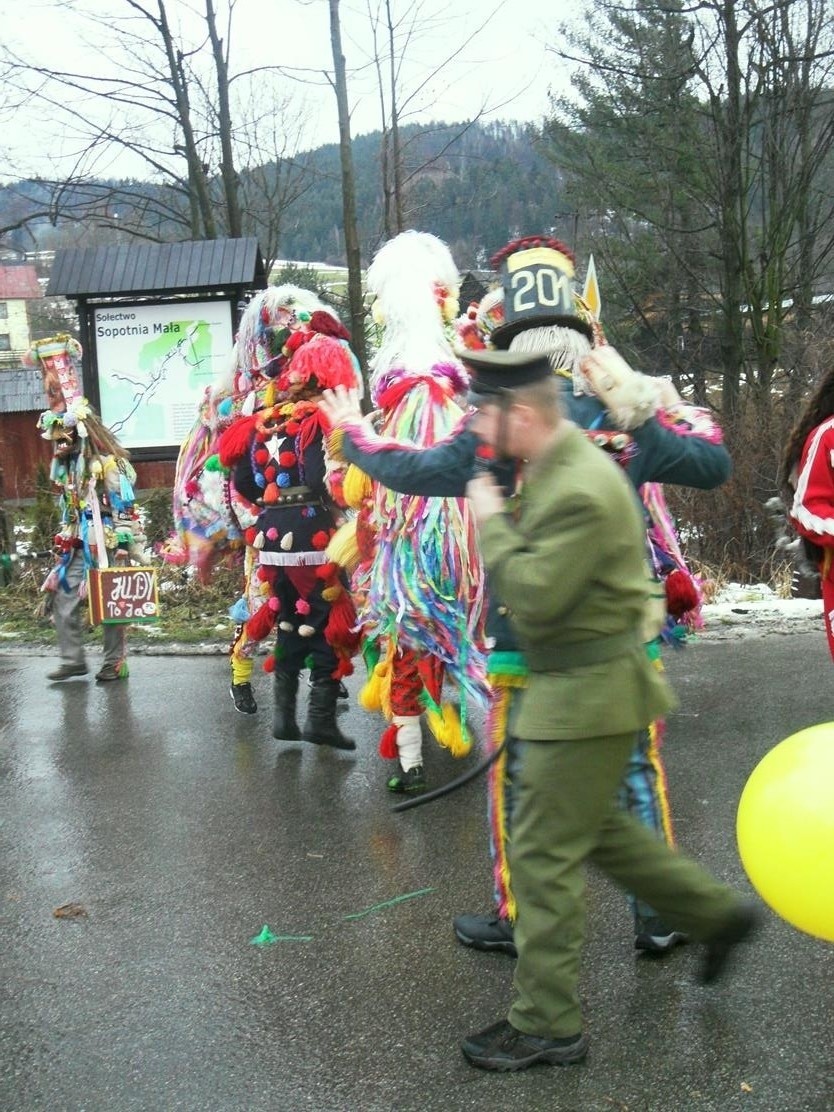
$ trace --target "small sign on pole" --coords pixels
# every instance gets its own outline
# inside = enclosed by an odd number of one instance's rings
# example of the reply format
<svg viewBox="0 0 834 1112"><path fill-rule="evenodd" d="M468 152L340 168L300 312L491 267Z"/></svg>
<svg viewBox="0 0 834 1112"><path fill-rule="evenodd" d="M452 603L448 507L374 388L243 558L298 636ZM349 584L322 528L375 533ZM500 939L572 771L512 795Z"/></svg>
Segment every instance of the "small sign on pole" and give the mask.
<svg viewBox="0 0 834 1112"><path fill-rule="evenodd" d="M88 600L90 620L92 625L154 622L159 619L158 581L156 568L147 566L127 567L114 567L88 570Z"/></svg>

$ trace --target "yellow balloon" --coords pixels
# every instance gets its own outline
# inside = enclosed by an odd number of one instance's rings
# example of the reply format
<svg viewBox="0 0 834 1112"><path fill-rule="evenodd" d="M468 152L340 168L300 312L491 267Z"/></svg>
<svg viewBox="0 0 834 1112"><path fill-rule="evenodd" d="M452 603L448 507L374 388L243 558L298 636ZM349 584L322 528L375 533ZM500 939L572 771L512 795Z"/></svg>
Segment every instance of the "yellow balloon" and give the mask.
<svg viewBox="0 0 834 1112"><path fill-rule="evenodd" d="M799 929L818 938L834 942L834 721L802 730L776 745L760 762L750 776L741 795L737 816L737 840L742 863L752 884L766 903L781 917Z"/></svg>

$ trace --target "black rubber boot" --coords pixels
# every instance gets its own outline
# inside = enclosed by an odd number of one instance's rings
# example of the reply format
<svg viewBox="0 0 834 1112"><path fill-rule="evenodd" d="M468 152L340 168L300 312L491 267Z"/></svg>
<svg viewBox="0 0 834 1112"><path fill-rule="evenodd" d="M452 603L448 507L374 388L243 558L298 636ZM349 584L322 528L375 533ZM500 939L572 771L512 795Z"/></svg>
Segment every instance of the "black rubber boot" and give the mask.
<svg viewBox="0 0 834 1112"><path fill-rule="evenodd" d="M304 727L303 740L316 744L321 744L344 750L355 750L356 743L342 734L336 722L336 707L339 694L339 681L331 679L316 679L310 690L308 717Z"/></svg>
<svg viewBox="0 0 834 1112"><path fill-rule="evenodd" d="M293 741L301 739L301 734L296 718L296 705L299 682L299 676L276 671L274 675L274 704L273 735L276 739Z"/></svg>

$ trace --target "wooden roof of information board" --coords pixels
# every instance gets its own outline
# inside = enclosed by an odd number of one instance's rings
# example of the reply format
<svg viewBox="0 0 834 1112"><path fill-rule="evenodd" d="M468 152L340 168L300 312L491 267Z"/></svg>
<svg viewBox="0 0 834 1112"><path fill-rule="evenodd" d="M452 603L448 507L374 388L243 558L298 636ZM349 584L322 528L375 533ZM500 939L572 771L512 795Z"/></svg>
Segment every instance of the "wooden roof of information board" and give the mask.
<svg viewBox="0 0 834 1112"><path fill-rule="evenodd" d="M252 237L158 244L134 244L57 250L47 290L47 296L84 297L199 293L231 287L264 288L267 282L264 260L256 239Z"/></svg>

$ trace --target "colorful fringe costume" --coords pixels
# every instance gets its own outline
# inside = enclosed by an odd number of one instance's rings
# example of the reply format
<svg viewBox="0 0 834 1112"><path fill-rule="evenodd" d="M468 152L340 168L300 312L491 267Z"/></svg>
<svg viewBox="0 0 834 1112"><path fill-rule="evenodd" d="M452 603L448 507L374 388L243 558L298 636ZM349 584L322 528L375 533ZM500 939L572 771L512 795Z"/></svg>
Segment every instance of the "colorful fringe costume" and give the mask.
<svg viewBox="0 0 834 1112"><path fill-rule="evenodd" d="M270 597L270 588L259 573L260 562L257 551L245 542L247 532L255 525L260 511L258 504L245 494L218 458L218 444L225 431L241 418L251 417L258 409L275 404L281 394L280 380L294 351L313 336L329 337L352 364L352 385L362 383L358 365L348 345L348 335L336 316L314 293L291 285L265 288L252 299L241 318L227 379L205 395L193 428L179 450L173 496L174 516L177 538L164 555L172 562L190 563L205 580L214 564L243 549L243 584L241 596L230 611L238 623L230 650L232 693L237 709L254 714L257 708L251 686L256 646L272 627L251 619Z"/></svg>
<svg viewBox="0 0 834 1112"><path fill-rule="evenodd" d="M358 527L360 562L352 580L368 656L377 662L360 700L367 709L383 709L392 723L380 742L381 756L399 759L399 769L387 785L392 791L419 790L424 786L419 718L424 709L434 737L457 757L466 754L472 744L464 723L442 695L444 677L453 681L461 693L483 699L486 691L482 617L483 571L466 500L400 495L375 482L361 505ZM467 378L451 347L446 329L457 310L458 274L447 248L433 236L409 230L388 243L377 254L368 272L368 288L375 296L374 315L383 332L371 375L372 400L381 412L380 433L400 443L426 448L445 438L460 423L465 411L457 399L466 393Z"/></svg>
<svg viewBox="0 0 834 1112"><path fill-rule="evenodd" d="M51 600L47 607L54 618L62 664L49 678L60 679L86 674L82 613L87 594L87 571L113 563L146 562L145 538L134 502L135 473L123 448L101 422L81 393L80 374L81 345L67 334L35 342L23 362L41 371L50 408L40 415L38 425L43 437L54 445L50 477L59 499L61 527L53 542L58 562L41 586ZM119 680L129 675L126 659L126 628L125 624L103 623L103 661L97 680Z"/></svg>

